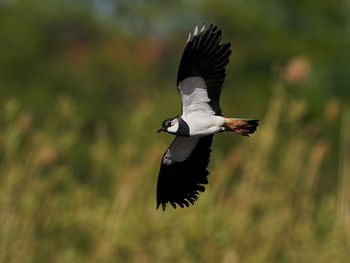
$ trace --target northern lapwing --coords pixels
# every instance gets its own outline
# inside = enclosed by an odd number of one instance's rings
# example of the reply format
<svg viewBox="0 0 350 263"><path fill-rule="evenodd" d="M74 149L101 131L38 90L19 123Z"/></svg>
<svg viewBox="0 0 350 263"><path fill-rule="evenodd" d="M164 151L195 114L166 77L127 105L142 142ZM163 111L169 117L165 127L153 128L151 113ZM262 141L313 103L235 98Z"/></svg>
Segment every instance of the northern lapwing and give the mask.
<svg viewBox="0 0 350 263"><path fill-rule="evenodd" d="M163 121L162 126L157 132L163 131L176 135L175 139L162 157L157 186L157 210L161 204L164 211L168 202L175 208L177 203L180 207L188 206L196 201L200 192L205 190L204 185L208 183L208 173L207 168L210 156L213 135L225 131L231 131L244 136L254 133L259 124L259 120L251 119L225 118L220 108L220 95L225 76L225 66L229 63L230 49L230 43L221 44L221 30L212 25L206 30L204 24L201 29L195 26L193 37L189 34L186 47L182 56L177 77L177 86L182 102L182 115Z"/></svg>

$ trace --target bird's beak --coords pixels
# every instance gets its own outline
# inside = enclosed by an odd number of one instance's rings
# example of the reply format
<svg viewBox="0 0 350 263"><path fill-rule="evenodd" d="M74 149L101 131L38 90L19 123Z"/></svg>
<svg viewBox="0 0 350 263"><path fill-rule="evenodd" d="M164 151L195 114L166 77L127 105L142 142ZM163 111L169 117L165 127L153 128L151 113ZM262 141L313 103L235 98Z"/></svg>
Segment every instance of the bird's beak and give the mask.
<svg viewBox="0 0 350 263"><path fill-rule="evenodd" d="M159 133L166 130L166 128L164 127L162 127L156 132Z"/></svg>

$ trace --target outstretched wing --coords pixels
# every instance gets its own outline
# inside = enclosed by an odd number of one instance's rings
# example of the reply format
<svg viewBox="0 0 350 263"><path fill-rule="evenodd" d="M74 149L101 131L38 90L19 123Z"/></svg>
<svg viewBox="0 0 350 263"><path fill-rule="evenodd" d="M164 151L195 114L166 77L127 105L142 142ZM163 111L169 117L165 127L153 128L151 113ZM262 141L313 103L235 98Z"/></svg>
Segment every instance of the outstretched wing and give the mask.
<svg viewBox="0 0 350 263"><path fill-rule="evenodd" d="M180 207L189 206L189 203L193 203L197 200L199 193L204 191L205 189L204 185L208 183L207 177L209 173L206 169L208 165L210 156L213 135L202 137L197 136L187 137L181 137L177 136L169 148L168 148L163 157L158 178L157 191L157 210L161 204L164 211L168 202L175 208L177 203Z"/></svg>
<svg viewBox="0 0 350 263"><path fill-rule="evenodd" d="M199 111L208 115L222 115L220 107L220 96L223 83L225 79L225 67L229 62L229 57L231 53L230 47L230 43L220 44L221 38L221 30L212 25L206 30L204 24L199 33L197 25L195 28L192 39L190 34L184 52L182 56L178 72L177 81L177 85L182 101L182 113L186 115Z"/></svg>

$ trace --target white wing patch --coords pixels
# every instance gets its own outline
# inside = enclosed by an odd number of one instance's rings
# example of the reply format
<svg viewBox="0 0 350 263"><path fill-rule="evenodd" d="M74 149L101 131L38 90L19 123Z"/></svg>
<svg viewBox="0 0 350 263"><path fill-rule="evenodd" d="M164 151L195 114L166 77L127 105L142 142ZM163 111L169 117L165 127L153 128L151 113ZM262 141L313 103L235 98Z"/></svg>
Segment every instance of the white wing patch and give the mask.
<svg viewBox="0 0 350 263"><path fill-rule="evenodd" d="M186 160L190 155L196 146L201 136L181 137L178 136L171 145L166 152L163 158L163 163L167 165L170 165L175 162L182 162Z"/></svg>
<svg viewBox="0 0 350 263"><path fill-rule="evenodd" d="M193 33L193 37L197 36L199 32L200 33L204 32L205 28L205 25L203 24L201 29L199 30L198 26L196 25ZM189 43L191 39L191 31L188 36L187 42L185 43Z"/></svg>
<svg viewBox="0 0 350 263"><path fill-rule="evenodd" d="M191 32L190 32L186 43L188 43L191 39Z"/></svg>
<svg viewBox="0 0 350 263"><path fill-rule="evenodd" d="M199 30L197 25L196 24L193 35L194 36L198 35L198 30Z"/></svg>
<svg viewBox="0 0 350 263"><path fill-rule="evenodd" d="M205 80L201 77L189 77L180 82L178 87L182 102L182 115L185 116L194 114L201 116L211 116L216 114L209 105L210 99L207 92Z"/></svg>

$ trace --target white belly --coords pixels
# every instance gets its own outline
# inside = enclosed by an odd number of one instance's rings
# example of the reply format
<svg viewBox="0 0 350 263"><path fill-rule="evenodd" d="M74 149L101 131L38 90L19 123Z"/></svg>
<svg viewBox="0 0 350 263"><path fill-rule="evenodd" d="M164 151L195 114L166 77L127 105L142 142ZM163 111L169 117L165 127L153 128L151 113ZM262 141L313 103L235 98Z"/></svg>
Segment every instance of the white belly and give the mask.
<svg viewBox="0 0 350 263"><path fill-rule="evenodd" d="M204 116L192 114L191 115L181 116L186 123L188 124L190 132L190 136L197 135L205 135L214 134L223 131L224 117L220 116L214 116L216 115L208 116L209 115Z"/></svg>

